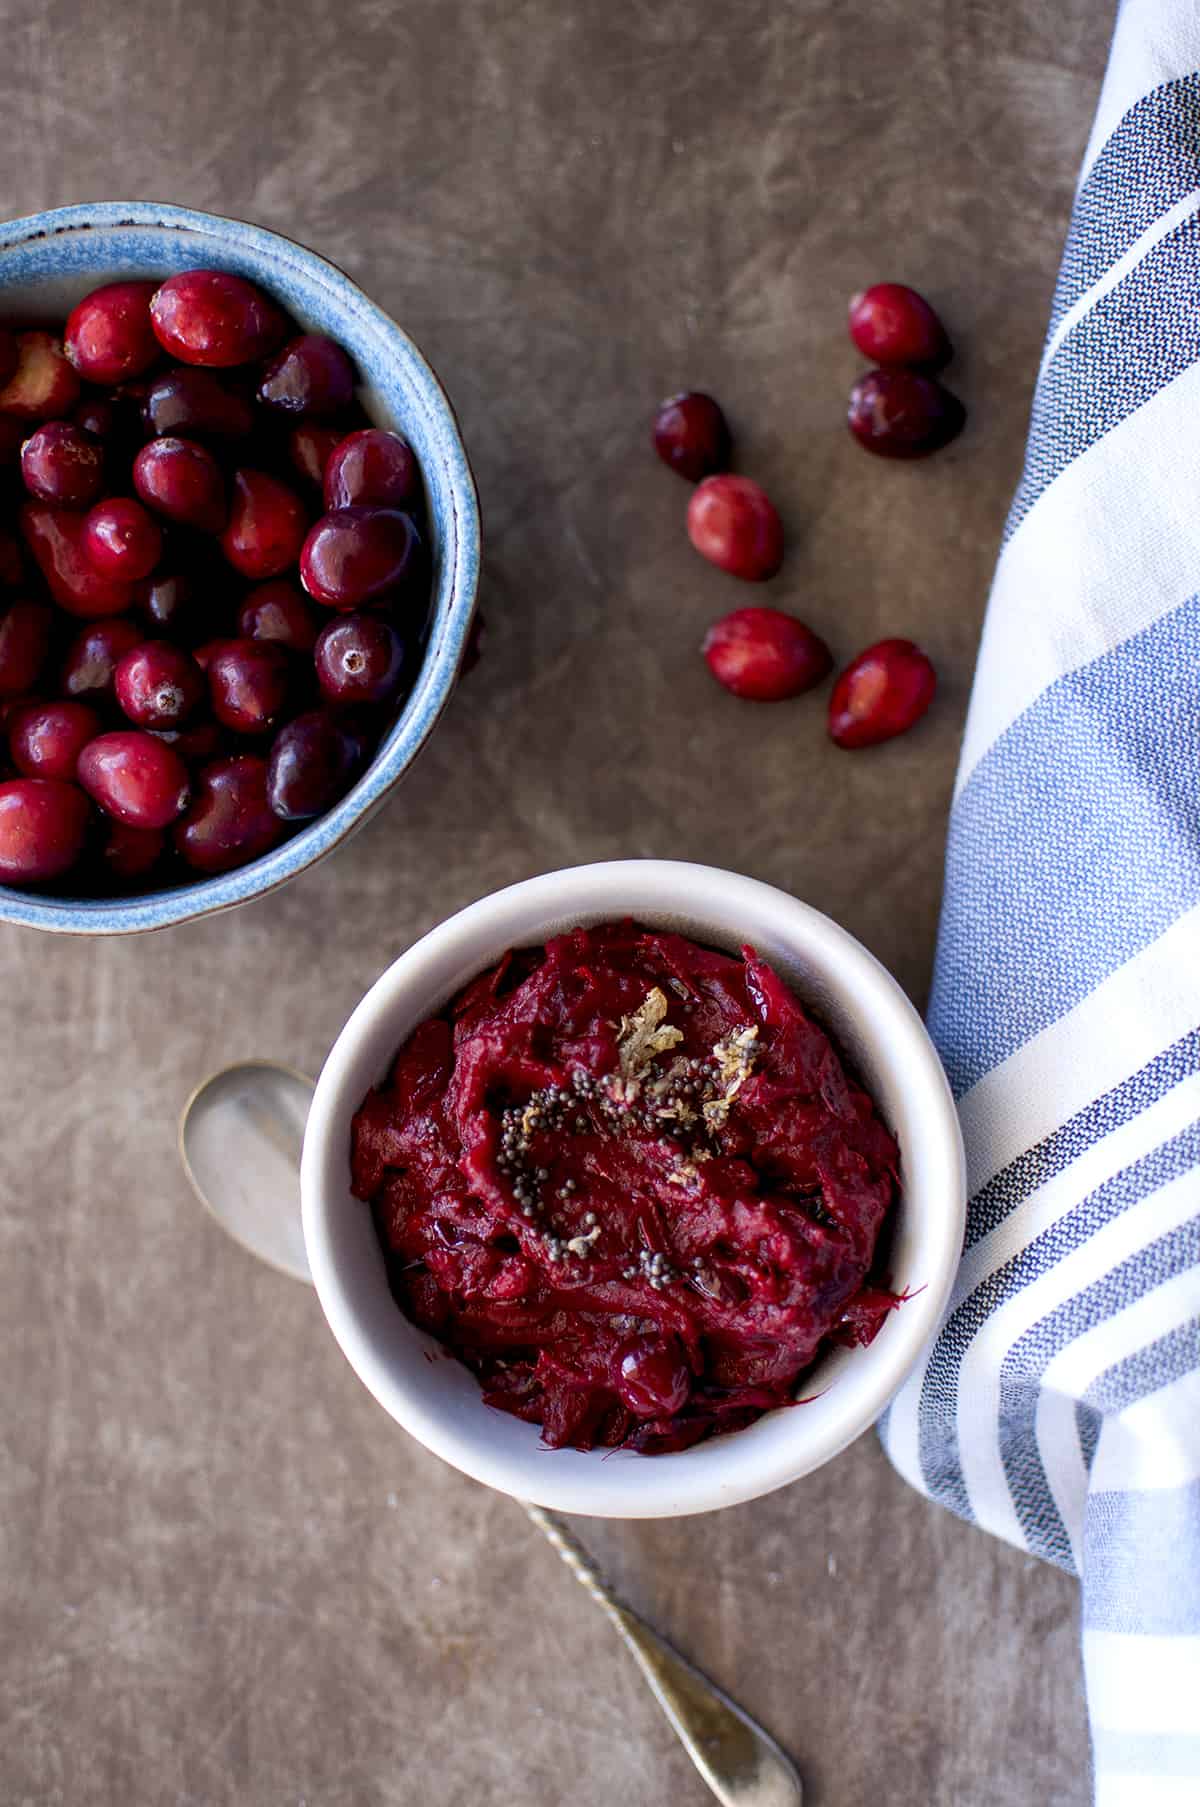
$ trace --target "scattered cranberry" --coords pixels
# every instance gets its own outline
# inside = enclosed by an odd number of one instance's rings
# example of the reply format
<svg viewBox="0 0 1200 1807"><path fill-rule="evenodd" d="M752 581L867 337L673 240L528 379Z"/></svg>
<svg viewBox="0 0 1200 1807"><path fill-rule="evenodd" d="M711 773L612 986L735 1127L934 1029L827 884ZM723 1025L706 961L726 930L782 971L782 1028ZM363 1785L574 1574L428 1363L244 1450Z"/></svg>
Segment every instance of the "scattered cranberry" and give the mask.
<svg viewBox="0 0 1200 1807"><path fill-rule="evenodd" d="M703 392L684 392L668 399L661 404L654 421L653 442L659 457L673 470L691 483L727 469L731 450L731 437L723 412L714 398Z"/></svg>
<svg viewBox="0 0 1200 1807"><path fill-rule="evenodd" d="M886 366L921 366L933 371L945 364L951 355L950 343L938 315L919 293L901 283L878 283L855 295L849 305L849 332L856 347L874 364Z"/></svg>
<svg viewBox="0 0 1200 1807"><path fill-rule="evenodd" d="M110 821L100 855L106 869L117 882L127 884L143 879L151 872L161 858L165 845L165 837L162 830L134 827L119 821Z"/></svg>
<svg viewBox="0 0 1200 1807"><path fill-rule="evenodd" d="M23 505L20 514L20 529L55 601L69 614L83 618L108 616L124 612L132 604L133 592L129 581L99 572L89 558L85 538L85 518L72 511L49 504L31 501Z"/></svg>
<svg viewBox="0 0 1200 1807"><path fill-rule="evenodd" d="M955 438L965 424L965 411L959 399L932 377L907 369L878 369L863 376L851 391L848 418L849 429L864 447L877 455L897 459L916 459L935 452Z"/></svg>
<svg viewBox="0 0 1200 1807"><path fill-rule="evenodd" d="M52 611L40 602L18 598L0 610L0 696L17 696L29 691L39 679L50 650L53 625Z"/></svg>
<svg viewBox="0 0 1200 1807"><path fill-rule="evenodd" d="M115 702L114 684L116 667L126 654L141 643L144 637L141 628L126 616L112 619L95 621L78 634L67 650L59 681L61 689L67 697L97 703Z"/></svg>
<svg viewBox="0 0 1200 1807"><path fill-rule="evenodd" d="M13 762L21 773L27 776L74 780L79 755L88 742L101 732L101 721L96 711L84 703L66 701L23 705L12 712L7 723L10 750Z"/></svg>
<svg viewBox="0 0 1200 1807"><path fill-rule="evenodd" d="M218 534L225 525L227 514L224 477L214 458L201 444L183 438L167 436L149 442L138 452L133 465L133 481L138 495L146 505L175 523Z"/></svg>
<svg viewBox="0 0 1200 1807"><path fill-rule="evenodd" d="M303 424L292 430L288 439L288 451L290 460L297 473L317 488L321 488L329 459L344 437L340 429Z"/></svg>
<svg viewBox="0 0 1200 1807"><path fill-rule="evenodd" d="M316 418L327 418L343 411L353 401L356 381L355 369L342 347L324 335L304 334L288 343L268 365L258 390L258 399L263 405L280 412Z"/></svg>
<svg viewBox="0 0 1200 1807"><path fill-rule="evenodd" d="M279 480L262 471L245 469L235 472L229 518L220 543L227 559L245 577L257 581L277 576L296 563L305 541L309 516L299 498Z"/></svg>
<svg viewBox="0 0 1200 1807"><path fill-rule="evenodd" d="M185 639L190 638L197 624L198 600L196 586L191 578L177 573L147 578L135 586L134 605L149 627L158 632Z"/></svg>
<svg viewBox="0 0 1200 1807"><path fill-rule="evenodd" d="M151 323L149 308L156 284L145 280L111 283L92 292L77 305L68 318L64 339L65 354L81 377L98 385L116 384L144 373L161 354Z"/></svg>
<svg viewBox="0 0 1200 1807"><path fill-rule="evenodd" d="M188 772L178 752L150 733L134 730L120 730L98 736L82 749L78 763L78 779L83 788L107 814L134 828L163 829L180 815L189 802Z"/></svg>
<svg viewBox="0 0 1200 1807"><path fill-rule="evenodd" d="M104 474L104 454L101 442L77 424L56 420L42 424L25 442L21 450L21 472L26 489L35 499L68 507L85 508L99 496Z"/></svg>
<svg viewBox="0 0 1200 1807"><path fill-rule="evenodd" d="M239 733L263 733L274 727L286 704L290 687L291 667L287 653L281 646L270 641L239 638L226 641L214 650L207 665L207 676L213 713L221 724Z"/></svg>
<svg viewBox="0 0 1200 1807"><path fill-rule="evenodd" d="M192 657L169 641L148 641L126 653L117 666L114 676L114 688L117 701L126 716L138 727L149 729L173 729L179 727L202 703L206 694L204 675Z"/></svg>
<svg viewBox="0 0 1200 1807"><path fill-rule="evenodd" d="M361 747L331 711L315 710L299 715L280 729L273 742L268 763L268 799L274 814L285 820L305 820L320 814L342 795L362 761Z"/></svg>
<svg viewBox="0 0 1200 1807"><path fill-rule="evenodd" d="M328 700L335 703L371 705L390 701L400 687L405 657L403 644L392 626L380 617L364 614L350 614L330 622L317 637L314 656L319 687Z"/></svg>
<svg viewBox="0 0 1200 1807"><path fill-rule="evenodd" d="M0 328L0 388L6 385L18 367L19 353L15 336L8 329Z"/></svg>
<svg viewBox="0 0 1200 1807"><path fill-rule="evenodd" d="M71 423L102 443L112 437L117 430L118 414L117 404L111 400L94 394L84 398L72 413Z"/></svg>
<svg viewBox="0 0 1200 1807"><path fill-rule="evenodd" d="M783 555L783 529L778 513L764 491L754 482L741 476L719 475L703 479L691 497L687 517L689 537L694 548L713 564L735 576L751 581L766 581L778 571Z"/></svg>
<svg viewBox="0 0 1200 1807"><path fill-rule="evenodd" d="M215 270L194 270L171 277L155 292L149 308L154 331L162 347L183 364L226 368L266 356L283 338L287 325L284 315L259 288L237 275Z"/></svg>
<svg viewBox="0 0 1200 1807"><path fill-rule="evenodd" d="M906 732L929 708L936 689L936 675L930 660L913 642L903 639L885 639L864 650L837 678L829 704L829 734L836 744L849 750L883 742Z"/></svg>
<svg viewBox="0 0 1200 1807"><path fill-rule="evenodd" d="M114 497L93 506L84 522L83 541L85 553L94 569L105 575L136 581L147 577L157 564L162 552L162 533L154 519L140 503L129 497Z"/></svg>
<svg viewBox="0 0 1200 1807"><path fill-rule="evenodd" d="M147 392L142 411L145 423L150 432L159 437L211 437L220 440L235 440L247 437L254 428L254 415L251 403L206 369L184 366L170 369L155 380Z"/></svg>
<svg viewBox="0 0 1200 1807"><path fill-rule="evenodd" d="M61 876L75 863L83 849L91 814L86 797L74 785L58 779L31 777L0 783L0 881L23 884L41 882Z"/></svg>
<svg viewBox="0 0 1200 1807"><path fill-rule="evenodd" d="M623 1352L619 1351L615 1379L616 1388L628 1409L640 1418L667 1417L683 1409L691 1392L691 1375L682 1346L674 1336L660 1338L637 1338L623 1345Z"/></svg>
<svg viewBox="0 0 1200 1807"><path fill-rule="evenodd" d="M227 738L219 723L206 719L178 729L152 730L158 738L174 748L190 766L208 762L221 753L229 750Z"/></svg>
<svg viewBox="0 0 1200 1807"><path fill-rule="evenodd" d="M826 643L795 617L772 608L749 607L732 612L709 628L701 649L714 678L734 695L748 700L775 701L795 696L817 685L832 670L832 656Z"/></svg>
<svg viewBox="0 0 1200 1807"><path fill-rule="evenodd" d="M238 615L238 634L252 639L275 642L296 653L310 653L315 645L319 628L317 616L308 598L290 580L279 578L263 584L251 590L244 599Z"/></svg>
<svg viewBox="0 0 1200 1807"><path fill-rule="evenodd" d="M305 589L318 601L340 610L349 610L403 585L417 564L419 540L411 518L399 510L358 506L341 508L324 515L311 530L302 549L299 572Z"/></svg>
<svg viewBox="0 0 1200 1807"><path fill-rule="evenodd" d="M324 467L324 498L327 511L356 506L403 508L411 504L420 494L420 477L415 457L407 441L393 431L377 428L364 428L340 440Z"/></svg>
<svg viewBox="0 0 1200 1807"><path fill-rule="evenodd" d="M216 761L201 770L194 802L174 830L175 845L187 864L204 874L215 874L234 868L271 850L283 831L283 822L271 809L267 793L267 762L259 756L243 754Z"/></svg>
<svg viewBox="0 0 1200 1807"><path fill-rule="evenodd" d="M63 353L61 343L51 334L40 330L17 333L18 361L16 370L0 393L0 413L33 422L40 422L69 415L78 401L80 392L79 378Z"/></svg>

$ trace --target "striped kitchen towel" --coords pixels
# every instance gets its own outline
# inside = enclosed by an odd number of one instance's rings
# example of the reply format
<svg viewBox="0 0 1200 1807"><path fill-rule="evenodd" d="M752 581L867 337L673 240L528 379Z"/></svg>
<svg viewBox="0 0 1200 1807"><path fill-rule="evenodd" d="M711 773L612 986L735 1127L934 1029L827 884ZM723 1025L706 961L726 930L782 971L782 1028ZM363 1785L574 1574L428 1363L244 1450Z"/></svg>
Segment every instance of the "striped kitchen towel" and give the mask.
<svg viewBox="0 0 1200 1807"><path fill-rule="evenodd" d="M1080 183L1033 409L1027 457L995 578L953 806L930 1025L957 1094L967 1148L970 1200L964 1261L942 1329L880 1426L898 1470L932 1498L1017 1545L1079 1574L1097 1807L1200 1807L1200 7L1192 0L1126 0Z"/></svg>

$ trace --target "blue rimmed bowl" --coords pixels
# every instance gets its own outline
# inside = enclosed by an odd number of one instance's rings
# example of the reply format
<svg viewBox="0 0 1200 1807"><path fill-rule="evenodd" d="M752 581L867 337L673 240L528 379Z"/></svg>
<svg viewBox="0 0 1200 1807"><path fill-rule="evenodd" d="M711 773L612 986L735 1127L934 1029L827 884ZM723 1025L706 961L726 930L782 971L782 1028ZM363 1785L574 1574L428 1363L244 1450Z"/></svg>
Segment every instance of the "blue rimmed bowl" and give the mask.
<svg viewBox="0 0 1200 1807"><path fill-rule="evenodd" d="M411 765L449 700L468 642L478 582L482 535L475 483L451 404L429 365L407 335L340 270L308 249L274 232L223 217L150 202L101 202L63 208L0 225L0 318L61 320L89 289L122 278L163 277L188 268L214 267L249 277L275 296L305 328L329 334L350 352L363 378L362 401L374 421L402 432L413 446L423 471L432 544L433 578L429 631L422 665L402 710L361 779L336 805L269 854L227 874L133 896L96 899L0 887L0 920L60 932L107 935L161 928L234 906L272 891L334 849L375 812Z"/></svg>

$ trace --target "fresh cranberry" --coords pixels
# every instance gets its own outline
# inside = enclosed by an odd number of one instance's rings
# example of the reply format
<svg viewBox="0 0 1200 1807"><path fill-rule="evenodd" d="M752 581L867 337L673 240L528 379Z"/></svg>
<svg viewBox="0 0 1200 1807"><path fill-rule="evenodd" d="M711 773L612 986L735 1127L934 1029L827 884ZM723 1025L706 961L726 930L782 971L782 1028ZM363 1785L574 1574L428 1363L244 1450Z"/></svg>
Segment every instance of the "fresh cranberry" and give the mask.
<svg viewBox="0 0 1200 1807"><path fill-rule="evenodd" d="M858 381L851 392L847 423L859 443L876 455L896 459L913 459L931 455L956 437L966 421L962 402L932 377L905 368L873 370Z"/></svg>
<svg viewBox="0 0 1200 1807"><path fill-rule="evenodd" d="M114 677L116 699L126 716L139 727L150 729L173 729L179 727L202 703L206 694L204 675L194 660L186 652L167 641L148 641L126 653L117 666Z"/></svg>
<svg viewBox="0 0 1200 1807"><path fill-rule="evenodd" d="M214 438L221 440L242 439L250 435L254 425L253 409L248 399L229 387L209 371L196 367L183 366L171 369L156 379L148 390L142 411L146 428L155 436Z"/></svg>
<svg viewBox="0 0 1200 1807"><path fill-rule="evenodd" d="M30 690L39 678L49 653L53 628L53 614L50 608L39 602L18 598L0 610L0 695L16 696Z"/></svg>
<svg viewBox="0 0 1200 1807"><path fill-rule="evenodd" d="M224 478L215 460L204 447L191 440L166 435L144 445L133 463L133 481L138 495L146 505L173 522L211 533L219 533L225 525L227 514Z"/></svg>
<svg viewBox="0 0 1200 1807"><path fill-rule="evenodd" d="M688 507L687 525L691 543L706 559L726 572L749 581L766 581L778 571L784 552L783 530L779 515L763 490L751 480L740 476L718 475L705 478L694 491Z"/></svg>
<svg viewBox="0 0 1200 1807"><path fill-rule="evenodd" d="M913 642L903 639L885 639L864 650L837 678L829 704L829 734L843 748L854 749L883 742L906 732L929 708L936 690L936 675L930 660Z"/></svg>
<svg viewBox="0 0 1200 1807"><path fill-rule="evenodd" d="M703 392L684 392L668 399L661 404L654 421L652 442L659 457L673 470L691 483L727 469L731 450L731 437L723 412L714 398Z"/></svg>
<svg viewBox="0 0 1200 1807"><path fill-rule="evenodd" d="M342 430L313 424L302 424L292 430L288 437L288 455L293 467L299 475L318 489L322 489L324 474L330 457L345 436Z"/></svg>
<svg viewBox="0 0 1200 1807"><path fill-rule="evenodd" d="M218 652L222 650L229 642L224 638L215 638L204 642L192 649L192 657L203 672L207 673L210 665Z"/></svg>
<svg viewBox="0 0 1200 1807"><path fill-rule="evenodd" d="M932 371L944 365L951 355L950 343L938 315L918 292L900 283L878 283L854 295L849 305L849 332L855 346L875 365L922 366Z"/></svg>
<svg viewBox="0 0 1200 1807"><path fill-rule="evenodd" d="M261 289L237 275L217 270L192 270L167 279L156 292L149 306L153 329L162 347L183 364L228 368L266 356L283 338L287 324L284 315Z"/></svg>
<svg viewBox="0 0 1200 1807"><path fill-rule="evenodd" d="M19 353L15 336L7 329L0 327L0 388L6 385L18 367Z"/></svg>
<svg viewBox="0 0 1200 1807"><path fill-rule="evenodd" d="M356 375L351 361L340 345L324 335L304 334L287 343L268 365L257 392L260 403L278 412L317 418L327 418L344 410L354 398Z"/></svg>
<svg viewBox="0 0 1200 1807"><path fill-rule="evenodd" d="M148 281L125 281L103 286L85 297L68 316L64 340L66 355L82 378L97 385L118 384L147 370L159 356L159 347L151 324L149 308L156 284Z"/></svg>
<svg viewBox="0 0 1200 1807"><path fill-rule="evenodd" d="M214 762L201 770L194 802L174 830L175 844L186 863L204 874L222 873L267 853L283 832L281 820L271 809L267 793L267 762L259 756L242 754Z"/></svg>
<svg viewBox="0 0 1200 1807"><path fill-rule="evenodd" d="M0 784L0 880L11 883L34 883L60 877L77 861L84 847L91 816L86 796L74 785L58 779L27 777Z"/></svg>
<svg viewBox="0 0 1200 1807"><path fill-rule="evenodd" d="M280 729L273 742L268 762L268 798L273 812L283 820L305 820L324 812L342 795L362 760L360 744L346 732L332 711L314 710L299 715Z"/></svg>
<svg viewBox="0 0 1200 1807"><path fill-rule="evenodd" d="M251 639L275 642L294 652L310 653L316 641L320 624L308 598L290 581L280 578L265 583L251 590L244 599L238 615L238 634Z"/></svg>
<svg viewBox="0 0 1200 1807"><path fill-rule="evenodd" d="M295 564L304 544L309 518L307 510L294 492L277 479L260 470L240 469L235 473L229 519L220 543L227 559L244 577L258 581L276 576Z"/></svg>
<svg viewBox="0 0 1200 1807"><path fill-rule="evenodd" d="M349 614L331 622L318 634L313 657L320 689L330 702L369 705L390 701L399 689L405 661L404 647L393 627L381 617L363 614Z"/></svg>
<svg viewBox="0 0 1200 1807"><path fill-rule="evenodd" d="M771 608L751 607L734 611L714 624L708 631L701 649L714 678L734 695L749 700L776 701L797 695L819 683L832 670L832 656L826 643L795 617Z"/></svg>
<svg viewBox="0 0 1200 1807"><path fill-rule="evenodd" d="M78 779L83 788L106 813L134 828L162 829L177 818L187 806L189 795L188 772L177 751L149 733L130 729L103 734L86 745L78 760Z"/></svg>
<svg viewBox="0 0 1200 1807"><path fill-rule="evenodd" d="M340 440L324 468L324 498L327 511L356 506L404 508L420 495L420 477L416 459L407 441L398 434L385 429L371 427L359 430Z"/></svg>
<svg viewBox="0 0 1200 1807"><path fill-rule="evenodd" d="M210 719L203 719L179 729L152 730L165 744L172 746L189 765L206 763L222 752L229 750L227 737L220 724Z"/></svg>
<svg viewBox="0 0 1200 1807"><path fill-rule="evenodd" d="M151 577L135 585L134 605L140 615L153 630L177 638L189 639L198 624L199 602L196 586L191 577L176 573Z"/></svg>
<svg viewBox="0 0 1200 1807"><path fill-rule="evenodd" d="M318 601L340 610L351 610L404 584L416 567L419 541L412 519L402 511L354 505L325 514L312 529L303 546L300 561L300 578L306 590Z"/></svg>
<svg viewBox="0 0 1200 1807"><path fill-rule="evenodd" d="M11 757L19 771L28 776L71 780L75 777L77 760L84 746L101 731L100 718L94 709L81 702L66 701L25 705L13 711L7 723Z"/></svg>
<svg viewBox="0 0 1200 1807"><path fill-rule="evenodd" d="M624 1403L635 1416L646 1418L668 1417L683 1409L691 1392L691 1375L682 1347L674 1336L632 1339L617 1351L615 1385Z"/></svg>
<svg viewBox="0 0 1200 1807"><path fill-rule="evenodd" d="M101 851L101 857L105 868L116 882L129 883L145 878L161 858L165 845L165 836L162 830L133 827L121 821L110 821Z"/></svg>
<svg viewBox="0 0 1200 1807"><path fill-rule="evenodd" d="M21 451L21 470L26 489L36 499L68 507L85 508L99 495L103 480L104 462L103 446L98 439L76 424L58 420L44 423L25 442Z"/></svg>
<svg viewBox="0 0 1200 1807"><path fill-rule="evenodd" d="M112 619L95 621L78 634L67 650L60 677L60 686L65 696L99 704L115 701L114 681L116 668L122 657L139 644L144 638L141 628L125 616Z"/></svg>
<svg viewBox="0 0 1200 1807"><path fill-rule="evenodd" d="M18 361L16 370L0 393L0 412L27 421L40 422L69 415L78 401L80 392L79 377L64 355L60 341L46 331L30 331L17 333Z"/></svg>
<svg viewBox="0 0 1200 1807"><path fill-rule="evenodd" d="M213 652L206 669L213 713L224 726L241 733L263 733L274 727L286 704L290 687L291 667L287 653L280 645L264 640L239 638L226 641Z"/></svg>
<svg viewBox="0 0 1200 1807"><path fill-rule="evenodd" d="M162 533L156 521L139 502L131 498L117 496L96 504L85 518L83 541L86 554L94 569L105 575L136 581L147 577L157 564L162 552Z"/></svg>
<svg viewBox="0 0 1200 1807"><path fill-rule="evenodd" d="M85 519L78 514L54 505L31 501L22 506L20 517L21 532L40 569L53 598L67 613L84 618L109 616L124 612L133 602L132 586L128 581L99 572L89 559L85 538Z"/></svg>
<svg viewBox="0 0 1200 1807"><path fill-rule="evenodd" d="M92 394L84 398L75 409L71 417L72 424L100 442L104 442L113 435L117 427L117 405L110 399Z"/></svg>

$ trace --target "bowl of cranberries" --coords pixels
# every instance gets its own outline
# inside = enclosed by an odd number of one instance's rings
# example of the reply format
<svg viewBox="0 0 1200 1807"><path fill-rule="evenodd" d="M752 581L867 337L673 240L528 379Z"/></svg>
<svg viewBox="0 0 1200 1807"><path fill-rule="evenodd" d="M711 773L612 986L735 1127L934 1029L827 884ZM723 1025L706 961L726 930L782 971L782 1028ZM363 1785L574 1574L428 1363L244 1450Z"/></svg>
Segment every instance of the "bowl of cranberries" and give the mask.
<svg viewBox="0 0 1200 1807"><path fill-rule="evenodd" d="M0 918L46 929L100 934L158 928L237 904L275 888L335 847L380 805L431 733L469 654L481 542L476 491L450 402L416 347L341 271L288 239L247 224L159 205L103 203L60 210L0 227Z"/></svg>

